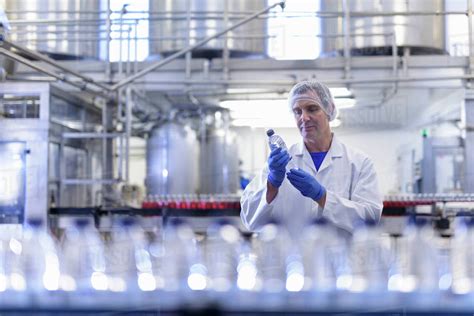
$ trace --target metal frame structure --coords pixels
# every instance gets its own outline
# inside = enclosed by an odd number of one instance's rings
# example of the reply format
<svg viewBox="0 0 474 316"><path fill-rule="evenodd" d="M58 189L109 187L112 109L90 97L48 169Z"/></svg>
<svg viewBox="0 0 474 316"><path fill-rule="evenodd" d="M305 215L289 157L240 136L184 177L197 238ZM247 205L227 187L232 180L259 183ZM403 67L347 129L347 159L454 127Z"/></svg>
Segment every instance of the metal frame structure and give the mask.
<svg viewBox="0 0 474 316"><path fill-rule="evenodd" d="M135 62L133 75L129 64L123 71L123 59L116 63L104 61L59 62L27 49L16 43L5 41L0 53L23 64L18 70L19 75L11 75L8 79L57 80L62 81L74 87L117 103L118 120L124 123L124 129L118 132L111 129L111 122L106 122L105 117L110 116L111 110L116 111L110 106L103 106L104 131L93 136L103 138L103 148L112 146L110 135L124 135L124 152L129 153L129 139L131 132L133 94L138 88L142 91L167 94L171 92L180 92L184 95L190 94L194 97L236 97L228 94L227 89L235 88L260 89L273 96L279 96L296 82L303 79L315 78L331 86L349 86L353 88L365 88L396 91L402 89L469 88L474 75L472 71L474 47L471 28L469 26L469 57L438 56L411 56L407 53L398 57L396 42L394 33L382 34L392 38L392 56L363 57L350 55L351 41L352 35L348 27L344 28L344 34L320 35L342 37L345 45L343 56L312 60L287 61L268 59L257 60L229 58L228 46L224 47L222 58L213 59L211 63L206 59L191 59L191 51L253 19L271 17L270 9L279 6L284 7L284 2L279 2L260 11L242 16L226 10L221 18L227 23L233 19L244 18L222 31L157 62ZM469 25L472 25L472 6L468 0L468 11L424 12L398 12L376 13L377 16L443 15L468 15ZM373 12L350 12L347 2L342 12L316 12L311 16L328 17L343 17L346 25L351 17L374 16ZM107 18L91 21L28 21L28 23L104 23L109 35L114 22L110 16L112 12L108 5ZM139 23L140 19L130 19L122 15L119 22L121 36L124 23ZM189 21L196 13L189 10L181 17L173 17ZM38 60L30 61L16 54L12 48ZM357 114L352 113L354 119L363 121L364 108L359 118ZM151 16L150 19L168 19L166 12L164 17ZM128 153L122 157L126 166L128 165ZM130 46L131 32L124 38ZM26 21L11 21L12 25L24 23ZM466 138L466 149L473 140ZM70 137L81 137L88 138L92 135L78 135ZM38 78L37 71L48 76ZM106 42L109 47L111 37L107 35ZM367 36L380 36L381 34L367 34ZM246 97L246 93L242 93L238 97ZM127 170L124 179L129 179ZM379 105L377 111L383 111ZM185 59L177 59L184 55Z"/></svg>
<svg viewBox="0 0 474 316"><path fill-rule="evenodd" d="M26 177L25 200L24 218L37 217L47 220L48 195L40 189L48 187L48 154L49 102L50 88L49 84L43 83L3 83L0 86L0 94L26 94L30 96L37 95L40 99L40 107L39 118L11 119L6 119L2 120L2 127L0 130L0 141L5 142L25 142L28 153L26 156Z"/></svg>

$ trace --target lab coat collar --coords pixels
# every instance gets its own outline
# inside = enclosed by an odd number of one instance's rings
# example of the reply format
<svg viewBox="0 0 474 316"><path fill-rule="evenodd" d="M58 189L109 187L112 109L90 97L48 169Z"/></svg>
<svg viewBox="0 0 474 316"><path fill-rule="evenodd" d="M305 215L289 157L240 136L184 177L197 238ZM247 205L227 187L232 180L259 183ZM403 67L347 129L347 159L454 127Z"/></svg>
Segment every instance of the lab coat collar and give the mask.
<svg viewBox="0 0 474 316"><path fill-rule="evenodd" d="M302 157L305 164L315 173L320 172L328 167L332 162L333 158L343 157L343 152L342 145L334 134L332 134L332 140L330 148L319 169L319 171L316 170L315 166L310 154L307 149L303 141L298 144L296 156Z"/></svg>

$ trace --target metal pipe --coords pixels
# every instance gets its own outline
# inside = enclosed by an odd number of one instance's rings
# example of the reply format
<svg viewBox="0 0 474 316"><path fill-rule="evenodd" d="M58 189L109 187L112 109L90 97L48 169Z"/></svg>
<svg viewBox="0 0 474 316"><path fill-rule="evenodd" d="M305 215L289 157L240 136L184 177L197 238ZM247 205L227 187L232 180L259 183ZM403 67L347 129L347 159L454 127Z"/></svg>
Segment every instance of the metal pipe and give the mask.
<svg viewBox="0 0 474 316"><path fill-rule="evenodd" d="M208 42L248 22L277 6L284 6L284 2L279 2L264 9L237 23L232 26L205 39L191 46L173 54L166 58L142 70L136 74L123 80L112 86L112 90L116 90L130 83L156 69L168 63L194 49L202 46Z"/></svg>
<svg viewBox="0 0 474 316"><path fill-rule="evenodd" d="M81 79L85 82L84 87L88 84L92 84L106 91L110 91L110 87L102 84L95 81L91 78L83 75L76 71L64 66L60 64L56 61L40 53L34 51L22 46L7 40L2 40L6 46L12 47L21 52L35 59L40 60L52 66L65 72L75 76Z"/></svg>
<svg viewBox="0 0 474 316"><path fill-rule="evenodd" d="M122 74L123 69L122 68L122 53L123 27L123 17L125 4L120 13L120 17L119 19L120 23L119 24L120 28L119 43L119 56L118 71L118 75L121 76Z"/></svg>
<svg viewBox="0 0 474 316"><path fill-rule="evenodd" d="M230 53L228 45L228 39L226 35L223 40L224 40L224 45L222 54L223 62L223 79L228 81L229 77L229 63ZM228 27L229 23L228 8L229 10L229 0L224 0L224 27Z"/></svg>
<svg viewBox="0 0 474 316"><path fill-rule="evenodd" d="M130 75L131 71L131 32L132 30L130 26L129 26L128 30L127 43L127 55L126 72L127 76Z"/></svg>
<svg viewBox="0 0 474 316"><path fill-rule="evenodd" d="M108 97L108 95L101 91L98 91L87 88L85 82L78 83L69 79L65 76L61 74L57 74L22 57L5 49L5 48L0 47L0 54L1 54L21 63L38 71L45 74L55 78L68 84L76 87L83 91L85 91L95 95L99 95L104 97Z"/></svg>
<svg viewBox="0 0 474 316"><path fill-rule="evenodd" d="M186 18L187 31L186 42L188 47L191 46L191 39L190 35L191 31L191 16L190 12L191 6L191 0L187 0L187 20ZM191 71L192 53L188 51L185 55L185 73L186 79L190 79L191 77Z"/></svg>
<svg viewBox="0 0 474 316"><path fill-rule="evenodd" d="M105 37L84 37L73 39L67 37L63 37L55 39L55 41L60 40L67 40L73 42L78 42L85 41L85 42L105 40L107 39L106 35ZM137 40L161 41L168 41L185 40L188 38L186 37L138 37ZM228 39L238 39L236 40L245 39L258 39L275 38L278 36L272 35L249 35L245 36L229 36ZM15 41L18 43L29 43L46 42L50 42L50 39L43 38L41 39L25 39ZM196 40L201 40L203 37L191 37L191 39ZM319 36L318 35L315 37L324 37L323 35ZM376 35L382 35L381 33Z"/></svg>
<svg viewBox="0 0 474 316"><path fill-rule="evenodd" d="M468 70L471 74L473 69L474 58L473 53L474 53L473 42L473 35L472 26L473 28L472 19L472 2L471 0L467 0L468 12L468 33L469 53L469 66Z"/></svg>
<svg viewBox="0 0 474 316"><path fill-rule="evenodd" d="M40 14L76 13L99 14L108 12L105 10L94 11L82 10L20 10L9 10L4 12L8 14L14 13L19 14L37 13ZM466 15L466 10L462 10L460 11L421 11L399 12L379 13L386 15L440 15L453 14ZM170 14L179 15L185 15L187 11L167 11L151 12L144 10L127 10L128 13L135 14L149 14L150 16L161 15L166 16ZM313 16L320 13L338 14L343 15L343 12L339 11L318 11L309 13L306 11L293 11L288 14L299 14L297 15L305 14L309 16ZM196 10L190 12L193 14L200 15L209 13L218 14L222 13L222 11L200 11ZM252 11L230 11L231 14L240 15L245 15L252 14ZM379 12L367 11L355 11L356 14L376 14ZM111 13L120 13L121 10L111 10ZM268 14L274 14L273 12Z"/></svg>
<svg viewBox="0 0 474 316"><path fill-rule="evenodd" d="M67 178L69 179L64 179L60 181L65 185L82 185L101 184L105 184L103 185L111 184L115 184L120 182L120 180L118 179L79 179Z"/></svg>
<svg viewBox="0 0 474 316"><path fill-rule="evenodd" d="M103 102L102 105L101 121L102 121L102 134L100 138L102 139L101 145L102 149L101 154L102 179L108 178L109 176L107 173L107 142L106 137L104 137L107 133L108 132L107 125L107 110L108 106L107 102ZM102 184L102 192L106 192L106 186ZM104 193L102 196L102 203L104 200ZM97 133L92 133L95 134Z"/></svg>
<svg viewBox="0 0 474 316"><path fill-rule="evenodd" d="M123 123L122 109L123 105L122 106L123 93L123 89L119 89L117 92L117 119L118 121Z"/></svg>
<svg viewBox="0 0 474 316"><path fill-rule="evenodd" d="M110 4L110 0L106 0L107 5L107 9L106 12L107 16L106 21L106 66L105 75L109 82L110 81L111 81L112 76L112 72L110 59L110 55L111 27L111 15Z"/></svg>
<svg viewBox="0 0 474 316"><path fill-rule="evenodd" d="M91 133L93 132L87 133L79 133L81 132L67 133L67 132L62 134L62 137L68 139L100 139L113 138L117 138L123 136L123 133L101 133L103 132L95 133Z"/></svg>
<svg viewBox="0 0 474 316"><path fill-rule="evenodd" d="M130 158L130 142L131 132L132 110L132 91L130 86L128 86L126 90L126 106L125 135L125 182L128 183L130 178L130 176L129 178L130 172L129 168L130 166L129 162Z"/></svg>
<svg viewBox="0 0 474 316"><path fill-rule="evenodd" d="M6 78L7 80L16 81L24 81L43 82L53 82L57 81L57 79L52 77L40 76L29 76L27 75L23 76L13 75L9 75L7 74Z"/></svg>
<svg viewBox="0 0 474 316"><path fill-rule="evenodd" d="M118 170L118 178L119 180L123 180L123 162L124 150L123 137L119 137L118 139L119 141L118 160L117 168Z"/></svg>
<svg viewBox="0 0 474 316"><path fill-rule="evenodd" d="M349 0L343 0L344 18L344 71L345 75L344 76L346 79L350 77L351 65L351 50L350 52L351 47L350 36L349 37L350 31L350 9L348 3Z"/></svg>
<svg viewBox="0 0 474 316"><path fill-rule="evenodd" d="M64 148L65 144L64 143L64 139L61 138L59 146L58 154L59 158L59 170L58 175L59 179L58 198L57 204L58 206L62 206L62 201L64 189L64 182L63 182L65 175L65 164L66 160L64 158Z"/></svg>
<svg viewBox="0 0 474 316"><path fill-rule="evenodd" d="M396 34L394 31L391 35L392 53L392 59L393 57L392 64L392 73L395 78L397 74L398 64L398 50L396 40Z"/></svg>
<svg viewBox="0 0 474 316"><path fill-rule="evenodd" d="M351 17L379 17L402 16L429 16L452 15L461 15L465 16L469 12L466 10L464 11L422 11L400 12L380 12L358 11L351 11ZM56 19L26 19L8 20L11 26L26 24L28 25L41 24L70 24L79 22L83 24L86 22L92 22L99 23L105 20L104 19L97 19L68 19L68 21ZM329 18L343 17L345 15L344 11L326 11L324 12L293 12L285 15L284 18L314 17ZM146 11L126 11L129 13L147 13L151 16L141 18L139 19L148 21L157 20L186 20L186 12L168 11L160 12L164 17L162 18L155 18L152 16L160 14L160 13L154 13L150 14ZM211 11L203 12L204 15L190 16L194 19L223 19L222 12L216 12L215 16L210 15L207 13L214 13ZM228 16L231 19L237 19L241 18L246 14L251 14L251 12L238 12L240 13ZM261 14L259 18L264 19L276 17L271 13L266 15ZM126 22L134 20L137 18L129 18L122 20ZM41 13L41 11L32 11L32 13ZM121 11L110 11L113 13L118 13ZM47 11L44 13L53 13L55 12Z"/></svg>
<svg viewBox="0 0 474 316"><path fill-rule="evenodd" d="M138 70L138 26L139 22L137 19L134 28L134 70L134 74L136 74Z"/></svg>
<svg viewBox="0 0 474 316"><path fill-rule="evenodd" d="M293 80L218 80L183 80L179 81L161 80L147 80L136 84L144 84L177 85L181 84L194 85L240 85L244 86L267 85L272 85L291 86L297 83ZM461 80L474 79L474 74L470 74L466 75L443 76L433 77L398 77L362 78L338 79L322 80L322 82L329 85L334 84L348 84L371 83L383 83L402 82L425 81Z"/></svg>

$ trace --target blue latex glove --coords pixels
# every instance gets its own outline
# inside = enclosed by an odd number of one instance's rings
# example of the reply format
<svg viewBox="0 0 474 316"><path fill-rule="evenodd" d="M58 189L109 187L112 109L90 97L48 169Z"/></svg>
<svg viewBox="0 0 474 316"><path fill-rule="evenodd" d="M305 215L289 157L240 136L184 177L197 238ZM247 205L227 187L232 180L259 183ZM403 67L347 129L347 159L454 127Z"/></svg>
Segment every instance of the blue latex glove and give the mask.
<svg viewBox="0 0 474 316"><path fill-rule="evenodd" d="M273 148L269 156L268 161L268 165L270 171L267 178L270 183L275 187L280 187L285 177L286 170L286 166L291 159L291 157L287 151L279 147Z"/></svg>
<svg viewBox="0 0 474 316"><path fill-rule="evenodd" d="M287 177L291 184L297 189L305 196L310 198L316 201L320 200L326 192L326 190L313 176L306 172L301 169L289 169L291 170L287 173Z"/></svg>

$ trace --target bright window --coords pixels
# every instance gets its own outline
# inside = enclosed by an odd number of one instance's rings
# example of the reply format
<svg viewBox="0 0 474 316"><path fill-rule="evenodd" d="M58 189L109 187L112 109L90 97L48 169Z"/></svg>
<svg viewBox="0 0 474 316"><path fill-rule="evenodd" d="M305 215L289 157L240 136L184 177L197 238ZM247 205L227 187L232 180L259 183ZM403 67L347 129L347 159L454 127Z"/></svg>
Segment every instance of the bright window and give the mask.
<svg viewBox="0 0 474 316"><path fill-rule="evenodd" d="M113 0L112 0L110 0L110 6L112 11L111 18L112 22L111 31L111 39L109 51L110 57L110 61L115 62L120 60L125 61L129 60L133 61L135 60L142 61L149 55L148 37L149 33L148 12L148 1ZM122 38L122 45L120 45L120 38ZM123 5L126 5L125 10Z"/></svg>
<svg viewBox="0 0 474 316"><path fill-rule="evenodd" d="M273 9L271 13L273 17L268 19L268 30L269 34L268 51L269 56L276 59L315 59L320 54L320 42L317 36L320 32L320 19L314 15L319 9L319 1L301 0L287 0L285 8L283 12L279 6ZM269 5L281 1L279 0L270 0Z"/></svg>

